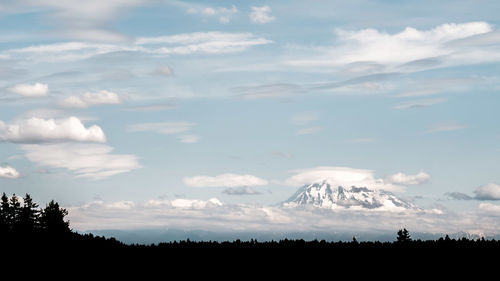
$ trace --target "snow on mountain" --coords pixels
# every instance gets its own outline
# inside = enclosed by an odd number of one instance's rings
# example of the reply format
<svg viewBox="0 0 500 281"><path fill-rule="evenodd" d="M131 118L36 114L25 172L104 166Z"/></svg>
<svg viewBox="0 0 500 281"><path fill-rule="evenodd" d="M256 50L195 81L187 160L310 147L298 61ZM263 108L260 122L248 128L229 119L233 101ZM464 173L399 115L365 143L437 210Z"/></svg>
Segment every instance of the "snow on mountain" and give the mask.
<svg viewBox="0 0 500 281"><path fill-rule="evenodd" d="M291 197L282 204L286 207L311 206L322 208L331 209L354 209L360 210L364 209L377 210L397 211L408 210L417 210L418 208L411 203L397 197L392 193L380 190L371 190L365 187L358 187L352 186L347 188L340 186L335 187L331 185L326 181L309 184L302 187Z"/></svg>

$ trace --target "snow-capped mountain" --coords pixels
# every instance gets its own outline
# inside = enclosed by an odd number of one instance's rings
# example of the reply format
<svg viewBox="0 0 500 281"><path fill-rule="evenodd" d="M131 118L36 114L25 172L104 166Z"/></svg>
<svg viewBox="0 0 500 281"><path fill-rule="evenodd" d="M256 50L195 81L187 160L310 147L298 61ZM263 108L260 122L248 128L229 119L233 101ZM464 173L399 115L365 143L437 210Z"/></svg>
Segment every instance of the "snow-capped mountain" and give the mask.
<svg viewBox="0 0 500 281"><path fill-rule="evenodd" d="M287 207L306 206L313 206L321 208L334 209L342 209L346 208L353 209L365 209L388 210L398 211L399 210L418 209L415 205L397 197L392 193L380 190L371 190L365 187L357 187L353 186L349 187L335 186L330 185L326 180L308 185L306 185L301 188L282 205Z"/></svg>

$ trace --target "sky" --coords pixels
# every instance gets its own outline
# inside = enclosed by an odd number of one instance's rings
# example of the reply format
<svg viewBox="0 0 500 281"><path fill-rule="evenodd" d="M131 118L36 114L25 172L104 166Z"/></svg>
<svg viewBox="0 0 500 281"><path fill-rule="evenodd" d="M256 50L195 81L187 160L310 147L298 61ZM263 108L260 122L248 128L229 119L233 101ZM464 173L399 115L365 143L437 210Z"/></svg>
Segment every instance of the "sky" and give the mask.
<svg viewBox="0 0 500 281"><path fill-rule="evenodd" d="M220 1L116 0L102 1L0 0L0 192L32 195L39 203L54 199L70 210L71 227L81 230L102 229L180 228L237 231L312 230L351 230L378 231L405 226L424 232L464 232L484 234L500 234L500 112L500 21L498 1L292 1ZM340 185L355 185L390 191L422 208L417 213L351 212L330 213L284 209L279 206L302 186L325 179Z"/></svg>

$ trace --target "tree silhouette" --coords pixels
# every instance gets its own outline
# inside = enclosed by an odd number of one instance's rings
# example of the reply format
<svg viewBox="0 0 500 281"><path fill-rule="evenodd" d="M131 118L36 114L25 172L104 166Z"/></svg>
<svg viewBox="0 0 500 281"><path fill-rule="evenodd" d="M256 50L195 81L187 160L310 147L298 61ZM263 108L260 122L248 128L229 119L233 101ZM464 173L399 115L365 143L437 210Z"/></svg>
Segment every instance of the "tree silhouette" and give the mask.
<svg viewBox="0 0 500 281"><path fill-rule="evenodd" d="M0 232L1 234L6 233L10 230L10 225L9 214L10 212L9 207L10 207L9 203L9 199L5 193L5 191L2 195L0 205Z"/></svg>
<svg viewBox="0 0 500 281"><path fill-rule="evenodd" d="M64 221L64 217L69 214L66 209L60 207L58 203L53 200L51 200L47 206L42 210L40 220L41 225L43 229L49 233L54 234L66 234L71 232L69 225L69 221Z"/></svg>
<svg viewBox="0 0 500 281"><path fill-rule="evenodd" d="M397 233L397 242L403 243L406 242L412 241L411 237L407 229L405 227L404 229L400 229Z"/></svg>
<svg viewBox="0 0 500 281"><path fill-rule="evenodd" d="M38 204L34 203L30 195L27 193L23 199L23 206L20 213L19 220L19 231L24 233L28 233L38 229L39 225L39 219L40 211L36 208L38 208Z"/></svg>
<svg viewBox="0 0 500 281"><path fill-rule="evenodd" d="M9 201L9 205L8 220L10 224L11 231L16 232L19 230L20 226L21 205L19 201L19 199L14 193L11 197Z"/></svg>

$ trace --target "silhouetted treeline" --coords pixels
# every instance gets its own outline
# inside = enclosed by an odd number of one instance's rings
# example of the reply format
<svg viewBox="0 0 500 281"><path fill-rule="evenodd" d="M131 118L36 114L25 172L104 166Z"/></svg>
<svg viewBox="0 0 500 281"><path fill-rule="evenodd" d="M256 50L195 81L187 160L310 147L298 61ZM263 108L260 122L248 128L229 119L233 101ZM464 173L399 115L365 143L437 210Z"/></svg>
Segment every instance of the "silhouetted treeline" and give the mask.
<svg viewBox="0 0 500 281"><path fill-rule="evenodd" d="M39 208L38 204L34 202L28 193L23 198L13 195L9 198L4 192L1 197L0 216L0 235L19 236L32 236L41 235L62 236L70 234L69 222L63 219L68 213L66 209L60 207L57 202L52 201L43 208Z"/></svg>
<svg viewBox="0 0 500 281"><path fill-rule="evenodd" d="M0 238L4 241L10 241L9 246L21 247L28 245L34 248L45 248L58 249L58 251L91 250L102 250L124 252L146 252L158 254L186 250L258 250L285 251L291 249L295 251L321 251L368 250L397 250L402 249L416 251L436 250L441 251L455 251L477 249L487 249L500 251L500 241L495 240L458 238L452 240L448 235L437 240L413 240L408 230L404 229L397 231L394 242L364 241L360 242L355 238L348 242L343 241L331 242L323 240L306 241L301 239L293 240L285 239L277 241L258 241L253 239L249 241L238 240L221 242L215 241L193 241L189 240L147 245L134 244L128 245L113 238L106 238L89 234L80 234L70 230L69 221L64 219L68 214L67 210L60 207L58 203L52 200L43 209L27 194L22 198L15 195L8 197L4 192L1 198L0 215Z"/></svg>

